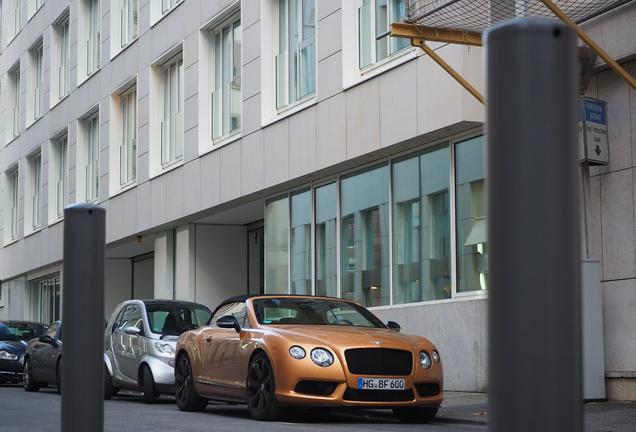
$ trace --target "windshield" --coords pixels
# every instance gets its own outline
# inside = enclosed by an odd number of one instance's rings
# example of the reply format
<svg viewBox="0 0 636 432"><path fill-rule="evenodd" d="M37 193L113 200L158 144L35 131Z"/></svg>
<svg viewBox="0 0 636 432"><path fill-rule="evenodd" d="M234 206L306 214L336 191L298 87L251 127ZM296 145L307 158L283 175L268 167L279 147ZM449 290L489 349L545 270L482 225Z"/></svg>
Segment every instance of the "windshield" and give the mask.
<svg viewBox="0 0 636 432"><path fill-rule="evenodd" d="M252 302L259 324L294 324L348 326L386 328L382 322L370 312L364 308L355 304L343 301L322 299L298 298L269 298L265 299L257 299Z"/></svg>
<svg viewBox="0 0 636 432"><path fill-rule="evenodd" d="M27 322L0 322L0 341L17 341L22 340L26 341L41 336L46 327L40 324Z"/></svg>
<svg viewBox="0 0 636 432"><path fill-rule="evenodd" d="M182 333L189 330L195 329L205 324L209 319L211 315L211 311L206 307L183 304L147 304L146 308L148 316L150 330L154 333L166 336L178 336Z"/></svg>

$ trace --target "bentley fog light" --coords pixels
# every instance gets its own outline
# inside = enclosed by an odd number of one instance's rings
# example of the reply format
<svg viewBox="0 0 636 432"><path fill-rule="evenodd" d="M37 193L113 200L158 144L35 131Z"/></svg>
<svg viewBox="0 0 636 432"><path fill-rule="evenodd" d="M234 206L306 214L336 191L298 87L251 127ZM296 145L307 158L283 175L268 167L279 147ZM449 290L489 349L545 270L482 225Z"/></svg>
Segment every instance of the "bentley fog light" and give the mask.
<svg viewBox="0 0 636 432"><path fill-rule="evenodd" d="M433 350L431 355L434 362L439 363L440 359L439 353L435 350Z"/></svg>
<svg viewBox="0 0 636 432"><path fill-rule="evenodd" d="M154 345L158 352L169 355L174 355L174 348L169 344L163 344L159 342L155 342Z"/></svg>
<svg viewBox="0 0 636 432"><path fill-rule="evenodd" d="M305 351L302 347L298 346L291 346L289 350L289 354L295 359L302 359L306 356L306 352Z"/></svg>
<svg viewBox="0 0 636 432"><path fill-rule="evenodd" d="M0 359L5 360L17 360L18 358L19 357L15 354L10 353L6 351L0 351Z"/></svg>
<svg viewBox="0 0 636 432"><path fill-rule="evenodd" d="M432 365L432 361L430 356L429 355L426 351L421 351L419 354L419 361L422 367L426 368L424 369L429 369Z"/></svg>
<svg viewBox="0 0 636 432"><path fill-rule="evenodd" d="M321 348L317 348L311 351L311 358L314 363L319 366L323 367L327 367L333 364L334 359L331 353L325 349Z"/></svg>

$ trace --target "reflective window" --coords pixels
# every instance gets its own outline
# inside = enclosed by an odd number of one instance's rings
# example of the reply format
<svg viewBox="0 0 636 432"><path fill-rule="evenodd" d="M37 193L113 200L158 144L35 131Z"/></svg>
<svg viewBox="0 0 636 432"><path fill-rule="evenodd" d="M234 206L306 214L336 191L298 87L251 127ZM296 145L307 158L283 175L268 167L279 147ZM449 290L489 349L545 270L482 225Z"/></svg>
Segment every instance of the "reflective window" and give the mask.
<svg viewBox="0 0 636 432"><path fill-rule="evenodd" d="M393 208L393 304L448 298L451 296L449 188L450 184L450 152L447 146L402 161L394 162L392 166Z"/></svg>
<svg viewBox="0 0 636 432"><path fill-rule="evenodd" d="M311 191L309 190L291 195L291 294L311 294L312 290L311 283L312 274L311 267Z"/></svg>
<svg viewBox="0 0 636 432"><path fill-rule="evenodd" d="M237 17L213 31L213 55L214 63L212 80L214 87L211 95L212 111L212 140L224 137L240 129L241 107L241 28L240 19Z"/></svg>
<svg viewBox="0 0 636 432"><path fill-rule="evenodd" d="M487 238L485 180L485 144L484 137L480 136L458 143L455 150L456 188L456 215L457 245L457 291L461 292L487 289L488 270L487 261Z"/></svg>
<svg viewBox="0 0 636 432"><path fill-rule="evenodd" d="M129 304L123 314L122 318L119 324L120 329L124 329L130 326L136 327L143 331L143 321L141 309L137 304Z"/></svg>
<svg viewBox="0 0 636 432"><path fill-rule="evenodd" d="M245 302L233 302L220 307L214 314L209 324L217 328L216 321L220 318L227 315L231 315L235 317L242 328L249 328L249 321L247 318L247 308Z"/></svg>
<svg viewBox="0 0 636 432"><path fill-rule="evenodd" d="M374 63L379 62L404 48L409 46L409 40L405 38L394 38L390 37L390 26L392 22L400 22L406 17L406 0L362 0L362 3L358 9L358 34L359 56L359 67L364 68Z"/></svg>
<svg viewBox="0 0 636 432"><path fill-rule="evenodd" d="M318 295L337 296L337 212L336 207L337 195L336 182L315 188L315 275L316 279L315 294Z"/></svg>
<svg viewBox="0 0 636 432"><path fill-rule="evenodd" d="M288 196L280 199L268 202L265 209L265 293L288 293L289 289L288 258L289 250L289 201Z"/></svg>
<svg viewBox="0 0 636 432"><path fill-rule="evenodd" d="M341 183L341 275L342 297L352 299L366 306L386 305L390 303L389 294L389 227L388 166L383 166L343 179Z"/></svg>

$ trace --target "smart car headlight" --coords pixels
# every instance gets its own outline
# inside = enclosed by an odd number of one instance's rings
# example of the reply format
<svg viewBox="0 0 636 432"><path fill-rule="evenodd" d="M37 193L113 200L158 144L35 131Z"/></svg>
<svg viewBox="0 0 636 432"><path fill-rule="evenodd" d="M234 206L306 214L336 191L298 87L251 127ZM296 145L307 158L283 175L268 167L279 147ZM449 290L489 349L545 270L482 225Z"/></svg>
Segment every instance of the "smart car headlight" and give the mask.
<svg viewBox="0 0 636 432"><path fill-rule="evenodd" d="M438 363L440 362L440 358L439 353L435 350L433 350L431 355L434 362Z"/></svg>
<svg viewBox="0 0 636 432"><path fill-rule="evenodd" d="M311 358L314 363L319 366L323 367L327 367L333 365L334 358L332 354L328 350L321 348L316 348L311 351Z"/></svg>
<svg viewBox="0 0 636 432"><path fill-rule="evenodd" d="M159 342L155 342L154 345L158 352L169 355L174 355L174 348L169 344L164 344Z"/></svg>
<svg viewBox="0 0 636 432"><path fill-rule="evenodd" d="M432 361L430 355L425 351L421 351L419 354L419 361L422 367L426 368L424 369L429 369L432 365Z"/></svg>
<svg viewBox="0 0 636 432"><path fill-rule="evenodd" d="M289 353L294 359L298 359L298 360L302 359L306 356L306 352L302 347L298 346L293 346L289 348Z"/></svg>
<svg viewBox="0 0 636 432"><path fill-rule="evenodd" d="M0 359L7 360L17 360L18 358L19 357L15 354L10 353L6 351L2 350L1 352L0 350Z"/></svg>

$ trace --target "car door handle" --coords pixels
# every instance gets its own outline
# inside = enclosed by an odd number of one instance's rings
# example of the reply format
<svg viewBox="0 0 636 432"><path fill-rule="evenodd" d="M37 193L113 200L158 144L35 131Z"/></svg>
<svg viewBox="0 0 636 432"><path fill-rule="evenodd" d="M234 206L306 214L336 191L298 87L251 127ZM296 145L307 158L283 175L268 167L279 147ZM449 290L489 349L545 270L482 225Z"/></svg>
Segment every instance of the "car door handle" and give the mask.
<svg viewBox="0 0 636 432"><path fill-rule="evenodd" d="M206 342L210 343L211 341L212 343L213 338L211 336L207 336L209 337L206 337Z"/></svg>

